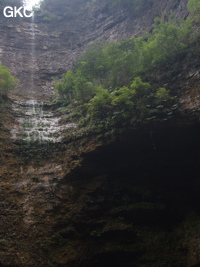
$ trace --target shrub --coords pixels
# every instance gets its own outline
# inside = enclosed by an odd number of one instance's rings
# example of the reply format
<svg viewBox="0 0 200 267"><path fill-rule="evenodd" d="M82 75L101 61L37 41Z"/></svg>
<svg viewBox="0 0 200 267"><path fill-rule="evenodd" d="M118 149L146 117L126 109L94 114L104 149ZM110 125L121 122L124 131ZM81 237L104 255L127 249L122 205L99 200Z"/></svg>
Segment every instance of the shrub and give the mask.
<svg viewBox="0 0 200 267"><path fill-rule="evenodd" d="M91 115L93 118L97 118L104 119L107 115L110 109L111 99L110 92L109 94L108 90L101 87L98 87L96 91L96 94L90 101L87 105L88 110Z"/></svg>
<svg viewBox="0 0 200 267"><path fill-rule="evenodd" d="M188 4L187 2L187 7L190 13L195 14L200 14L200 1L198 0L189 0Z"/></svg>
<svg viewBox="0 0 200 267"><path fill-rule="evenodd" d="M17 79L13 76L11 74L7 67L0 65L0 95L1 99L7 97L9 91L14 88L17 82Z"/></svg>

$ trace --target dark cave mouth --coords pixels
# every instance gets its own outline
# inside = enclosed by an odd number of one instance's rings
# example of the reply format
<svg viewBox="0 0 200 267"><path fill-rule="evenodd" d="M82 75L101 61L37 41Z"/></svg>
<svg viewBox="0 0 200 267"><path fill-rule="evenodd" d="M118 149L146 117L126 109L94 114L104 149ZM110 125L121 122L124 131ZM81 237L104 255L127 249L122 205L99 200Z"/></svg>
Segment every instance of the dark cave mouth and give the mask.
<svg viewBox="0 0 200 267"><path fill-rule="evenodd" d="M154 129L154 131L141 130L130 132L126 135L122 136L112 143L101 147L90 153L86 154L81 167L74 170L71 175L75 177L74 183L86 184L90 181L99 177L105 177L101 187L96 189L93 193L94 196L106 194L107 198L111 194L117 195L115 201L120 204L120 198L124 198L131 199L135 202L143 202L164 203L168 211L171 210L173 215L180 214L193 210L199 212L200 186L199 168L200 156L200 129L198 123L183 125L176 125Z"/></svg>
<svg viewBox="0 0 200 267"><path fill-rule="evenodd" d="M199 124L194 124L160 128L151 132L144 130L135 131L122 136L112 143L101 147L92 152L86 154L81 166L72 172L73 186L86 188L96 180L99 185L95 187L93 191L86 192L88 199L84 209L88 222L93 222L93 224L85 222L81 231L81 222L78 227L82 235L86 229L90 229L89 234L93 233L91 243L93 247L101 247L99 251L93 252L78 266L104 266L105 262L109 262L109 266L157 266L187 266L186 259L189 250L186 239L186 232L191 233L191 237L195 236L194 232L199 230L197 226L200 214L199 202L200 198L200 187L199 166L200 156L199 151L200 145ZM105 230L109 221L123 222L125 228ZM196 219L191 222L191 228L187 223L192 213ZM102 249L110 243L111 250Z"/></svg>

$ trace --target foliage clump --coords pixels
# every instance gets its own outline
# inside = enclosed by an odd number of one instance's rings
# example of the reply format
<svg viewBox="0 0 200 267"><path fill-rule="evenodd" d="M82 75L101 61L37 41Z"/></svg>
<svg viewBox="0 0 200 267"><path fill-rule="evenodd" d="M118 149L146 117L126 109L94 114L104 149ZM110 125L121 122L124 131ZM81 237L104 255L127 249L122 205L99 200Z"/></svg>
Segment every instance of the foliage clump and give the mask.
<svg viewBox="0 0 200 267"><path fill-rule="evenodd" d="M89 102L86 106L87 110L90 115L91 123L95 122L101 124L103 128L117 127L128 127L136 125L139 123L147 121L155 118L163 120L171 116L171 110L167 107L173 104L172 98L169 94L168 90L164 88L159 88L152 86L147 82L143 82L140 77L136 77L130 84L129 86L124 86L116 89L112 91L110 91L101 87L97 88L96 94Z"/></svg>
<svg viewBox="0 0 200 267"><path fill-rule="evenodd" d="M66 103L78 108L83 117L82 124L99 125L103 128L107 129L113 127L133 126L154 119L165 120L171 117L177 108L176 98L175 93L161 84L150 83L151 77L153 72L161 68L165 69L176 63L186 53L188 48L194 40L190 38L193 34L193 20L190 15L185 21L172 15L166 21L156 17L152 32L143 37L134 37L116 42L102 41L90 44L88 48L80 57L73 69L64 74L62 81L55 81L55 87L58 95L62 97ZM190 0L188 6L192 5L195 0Z"/></svg>
<svg viewBox="0 0 200 267"><path fill-rule="evenodd" d="M14 88L17 82L17 79L13 76L11 74L7 67L0 65L0 99L6 99L9 91Z"/></svg>
<svg viewBox="0 0 200 267"><path fill-rule="evenodd" d="M190 0L187 5L187 7L190 13L195 14L200 14L200 1L198 0Z"/></svg>

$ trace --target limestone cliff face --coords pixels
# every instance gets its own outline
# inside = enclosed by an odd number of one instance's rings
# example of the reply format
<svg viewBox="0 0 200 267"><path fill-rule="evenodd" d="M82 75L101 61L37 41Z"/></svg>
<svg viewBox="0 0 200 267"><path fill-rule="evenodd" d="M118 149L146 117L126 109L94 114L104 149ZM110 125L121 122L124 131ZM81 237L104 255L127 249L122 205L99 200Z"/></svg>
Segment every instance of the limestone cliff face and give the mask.
<svg viewBox="0 0 200 267"><path fill-rule="evenodd" d="M155 17L165 16L171 12L173 12L179 16L183 17L187 17L186 0L181 0L171 1L148 1L137 10L133 9L127 9L122 6L117 6L111 9L106 5L101 5L93 4L78 14L72 17L58 20L45 21L44 16L36 13L34 22L30 19L28 20L23 18L19 19L4 18L2 12L0 20L1 22L0 32L1 36L0 45L0 63L6 65L19 80L19 86L14 95L18 95L22 98L31 98L38 99L51 97L53 93L52 78L59 77L64 72L72 67L74 62L80 54L87 46L89 42L105 39L116 40L141 35L143 31L150 30Z"/></svg>
<svg viewBox="0 0 200 267"><path fill-rule="evenodd" d="M51 129L50 134L56 129L60 131L62 124L52 125L60 114L55 112L43 101L49 99L53 94L52 78L57 77L70 68L89 42L104 39L117 40L139 34L151 28L154 17L167 15L170 11L182 17L187 16L186 0L162 1L149 1L137 11L117 7L111 10L107 5L92 5L74 18L46 22L41 14L35 17L35 21L1 19L0 33L2 37L0 41L1 63L9 67L14 75L19 78L19 87L10 95L15 101L10 112L5 113L4 124L1 124L0 151L0 266L32 266L102 267L106 265L113 267L150 267L171 266L192 267L200 265L199 252L199 217L199 125L197 120L178 117L168 123L131 131L112 140L104 136L73 137L73 132L76 126L70 128L69 137L62 142L40 143L38 139L33 143L24 142L21 134L18 139L13 141L11 133L8 129L14 129L13 135L17 135L21 120L28 117L28 127L21 130L30 135L29 124L37 125L37 131L46 138L41 121L45 120ZM181 99L184 110L196 111L199 105L198 61L190 68L184 65L181 71L174 71L175 87L192 90L195 101L191 101L190 94L186 92ZM44 110L41 116L34 108ZM63 121L67 121L66 113Z"/></svg>

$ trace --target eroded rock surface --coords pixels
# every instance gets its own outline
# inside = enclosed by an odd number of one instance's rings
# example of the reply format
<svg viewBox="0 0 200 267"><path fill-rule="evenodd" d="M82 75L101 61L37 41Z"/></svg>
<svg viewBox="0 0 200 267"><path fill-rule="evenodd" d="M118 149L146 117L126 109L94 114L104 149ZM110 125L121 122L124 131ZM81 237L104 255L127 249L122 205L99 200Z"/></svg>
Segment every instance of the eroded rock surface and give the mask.
<svg viewBox="0 0 200 267"><path fill-rule="evenodd" d="M52 77L58 77L72 66L74 62L90 41L105 39L117 40L141 34L142 30L150 30L154 16L165 16L170 10L183 17L187 16L186 1L173 1L148 1L139 12L116 8L112 11L105 5L99 7L95 4L79 17L54 23L42 21L40 17L36 18L34 23L26 20L18 22L2 20L0 52L1 63L9 67L19 79L19 86L11 95L13 102L9 112L5 113L4 124L1 123L0 156L0 261L3 266L36 266L101 267L107 265L115 267L122 266L128 267L137 266L151 267L170 266L193 267L199 265L199 225L200 221L199 208L199 125L197 120L181 116L167 123L133 131L120 136L113 141L106 136L82 136L61 140L59 135L62 127L69 127L73 133L75 125L71 122L63 126L59 122L59 117L48 107L43 110L42 103L53 96ZM180 72L173 74L176 81L175 89L185 88L180 102L183 110L193 112L199 109L198 94L198 62L191 69L185 68L181 77ZM48 123L47 137L43 132L45 127L42 123ZM41 136L55 142L40 142ZM25 126L26 118L31 127ZM192 79L194 87L190 87Z"/></svg>
<svg viewBox="0 0 200 267"><path fill-rule="evenodd" d="M118 40L124 38L141 35L146 31L150 30L155 17L166 16L170 12L174 12L177 16L186 17L188 13L186 7L187 0L177 1L166 1L156 1L146 1L139 10L135 9L128 10L121 6L113 9L104 4L102 5L93 4L88 8L84 8L83 12L70 18L66 18L60 21L46 21L40 16L35 16L35 20L20 19L22 20L1 18L0 23L1 23L0 32L1 37L0 44L0 63L8 67L19 80L19 86L14 94L14 98L29 99L42 100L50 98L54 95L52 78L58 77L72 67L73 64L82 51L87 47L89 42L100 40Z"/></svg>

